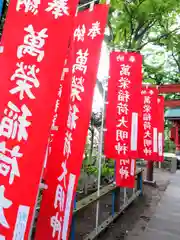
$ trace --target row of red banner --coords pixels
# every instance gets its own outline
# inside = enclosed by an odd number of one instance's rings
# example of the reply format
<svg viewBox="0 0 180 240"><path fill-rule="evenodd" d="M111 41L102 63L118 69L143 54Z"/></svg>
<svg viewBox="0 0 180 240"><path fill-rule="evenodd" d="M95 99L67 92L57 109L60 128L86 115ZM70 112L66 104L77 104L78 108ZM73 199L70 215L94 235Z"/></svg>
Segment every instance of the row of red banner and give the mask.
<svg viewBox="0 0 180 240"><path fill-rule="evenodd" d="M82 11L75 15L78 1L70 0L58 5L56 1L46 1L33 4L12 0L9 7L1 44L4 48L4 52L0 57L0 63L2 67L0 86L1 91L0 116L0 221L0 239L28 239L31 233L33 219L39 187L42 176L47 186L43 193L41 205L37 223L35 239L68 239L73 207L73 203L82 164L85 144L91 113L92 102L97 73L101 47L104 35L109 6L105 4L96 5L88 10ZM142 89L142 56L137 53L122 53L114 51L110 57L110 75L108 91L108 102L106 114L105 155L117 161L116 181L118 185L133 187L136 163L134 159L141 158L159 161L163 161L163 124L160 120L163 115L163 101L161 97L157 102L157 92L155 88ZM18 27L13 30L12 25L16 25ZM42 171L44 165L46 170ZM9 42L9 38L14 40Z"/></svg>

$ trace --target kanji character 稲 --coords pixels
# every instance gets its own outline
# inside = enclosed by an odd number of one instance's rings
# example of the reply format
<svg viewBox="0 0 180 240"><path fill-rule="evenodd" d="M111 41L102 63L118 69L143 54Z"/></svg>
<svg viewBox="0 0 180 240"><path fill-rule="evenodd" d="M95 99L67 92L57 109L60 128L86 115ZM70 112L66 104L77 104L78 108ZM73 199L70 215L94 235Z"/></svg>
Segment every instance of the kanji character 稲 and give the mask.
<svg viewBox="0 0 180 240"><path fill-rule="evenodd" d="M117 61L124 61L124 56L118 55L116 58Z"/></svg>
<svg viewBox="0 0 180 240"><path fill-rule="evenodd" d="M79 101L81 101L80 93L84 92L84 88L83 84L84 82L84 78L82 77L77 77L73 76L72 81L71 97L71 98L73 102L77 99Z"/></svg>
<svg viewBox="0 0 180 240"><path fill-rule="evenodd" d="M144 153L147 157L149 154L149 157L152 153L152 150L147 148L147 146L144 150Z"/></svg>
<svg viewBox="0 0 180 240"><path fill-rule="evenodd" d="M67 125L70 130L72 130L76 128L76 121L77 121L79 117L78 118L77 114L79 111L76 105L72 105L74 106L70 106L68 118L68 122Z"/></svg>
<svg viewBox="0 0 180 240"><path fill-rule="evenodd" d="M118 119L118 123L119 122L116 126L117 127L122 127L122 126L126 128L128 128L128 126L126 124L129 122L125 119L125 115L124 117L123 115L121 119Z"/></svg>
<svg viewBox="0 0 180 240"><path fill-rule="evenodd" d="M52 15L53 14L55 19L59 19L58 18L63 16L65 15L69 16L69 12L68 11L69 9L68 4L68 0L53 0L52 2L48 2L48 6L50 7L46 8L47 13L48 12L52 11Z"/></svg>
<svg viewBox="0 0 180 240"><path fill-rule="evenodd" d="M85 35L86 31L86 29L84 23L81 27L80 25L75 29L74 34L74 40L75 40L79 41L77 42L82 41L83 43Z"/></svg>
<svg viewBox="0 0 180 240"><path fill-rule="evenodd" d="M118 111L118 114L121 115L122 113L126 115L128 115L129 109L128 110L128 105L121 102L117 104L119 105L117 107Z"/></svg>
<svg viewBox="0 0 180 240"><path fill-rule="evenodd" d="M59 210L62 212L64 210L65 198L65 193L62 186L59 184L58 185L56 189L55 198L54 204L55 210L59 205Z"/></svg>
<svg viewBox="0 0 180 240"><path fill-rule="evenodd" d="M60 105L60 100L58 99L56 101L55 108L55 112L56 114L58 110Z"/></svg>
<svg viewBox="0 0 180 240"><path fill-rule="evenodd" d="M129 171L127 166L125 167L126 166L121 166L120 170L119 171L119 172L121 176L121 178L123 178L127 179L129 176Z"/></svg>
<svg viewBox="0 0 180 240"><path fill-rule="evenodd" d="M125 155L126 155L128 151L128 146L124 143L122 146L120 142L118 142L116 146L115 144L115 149L117 152L119 156L121 152Z"/></svg>
<svg viewBox="0 0 180 240"><path fill-rule="evenodd" d="M129 88L129 86L130 82L128 78L121 77L119 81L120 83L119 88L121 88L125 90Z"/></svg>
<svg viewBox="0 0 180 240"><path fill-rule="evenodd" d="M17 158L21 158L23 155L23 154L19 152L20 148L19 146L14 146L12 150L6 148L6 144L5 142L1 142L0 145L0 174L4 175L2 176L7 176L10 172L9 183L10 184L12 184L14 180L14 177L20 177L19 166L18 168Z"/></svg>
<svg viewBox="0 0 180 240"><path fill-rule="evenodd" d="M22 104L21 110L15 105L10 101L8 103L8 107L9 109L6 108L4 112L5 115L2 119L0 123L0 136L3 136L8 138L15 139L17 135L17 140L19 141L28 139L28 134L26 128L30 126L31 124L31 122L27 121L26 117L32 116L32 114L25 104L23 106ZM20 112L22 112L22 115L20 115Z"/></svg>
<svg viewBox="0 0 180 240"><path fill-rule="evenodd" d="M152 146L152 140L148 139L144 139L144 146L148 146L148 147Z"/></svg>
<svg viewBox="0 0 180 240"><path fill-rule="evenodd" d="M136 60L134 56L130 56L129 61L133 63L133 62L137 61Z"/></svg>
<svg viewBox="0 0 180 240"><path fill-rule="evenodd" d="M71 153L71 145L72 137L72 133L67 131L66 133L64 145L64 151L63 152L65 157L67 155L68 158Z"/></svg>
<svg viewBox="0 0 180 240"><path fill-rule="evenodd" d="M40 70L34 65L24 65L23 61L19 63L17 63L17 67L18 67L13 75L12 74L11 80L14 81L16 80L16 84L17 86L10 90L10 93L13 94L19 93L19 96L20 100L24 99L24 94L25 94L31 99L35 99L35 97L32 92L31 90L33 87L38 88L40 85L38 79L36 75Z"/></svg>
<svg viewBox="0 0 180 240"><path fill-rule="evenodd" d="M147 130L144 135L144 138L151 138L151 132L148 130Z"/></svg>
<svg viewBox="0 0 180 240"><path fill-rule="evenodd" d="M4 196L5 188L4 184L3 186L2 184L0 187L0 225L1 225L6 228L9 229L10 227L5 217L4 213L4 209L8 209L12 204L12 201L11 201Z"/></svg>
<svg viewBox="0 0 180 240"><path fill-rule="evenodd" d="M121 76L125 75L126 76L130 76L130 74L129 69L130 71L131 66L123 64L121 66L120 74Z"/></svg>
<svg viewBox="0 0 180 240"><path fill-rule="evenodd" d="M125 165L130 163L129 159L120 159L120 165Z"/></svg>
<svg viewBox="0 0 180 240"><path fill-rule="evenodd" d="M151 106L149 105L144 105L143 108L143 112L148 113L151 111Z"/></svg>
<svg viewBox="0 0 180 240"><path fill-rule="evenodd" d="M60 239L61 232L62 226L61 227L62 222L62 220L61 216L59 220L58 221L59 215L58 217L59 213L57 211L56 215L51 217L51 227L53 228L52 237L54 238L56 237L56 233L58 233L57 239L61 240Z"/></svg>
<svg viewBox="0 0 180 240"><path fill-rule="evenodd" d="M78 55L76 59L76 63L73 66L72 72L75 73L77 69L78 70L83 72L84 75L86 73L87 69L87 65L86 65L88 60L89 52L88 54L88 50L87 48L85 52L81 51L83 50L81 48L76 54Z"/></svg>
<svg viewBox="0 0 180 240"><path fill-rule="evenodd" d="M116 131L116 141L121 141L119 140L125 141L123 140L128 139L128 132L127 131L117 130Z"/></svg>
<svg viewBox="0 0 180 240"><path fill-rule="evenodd" d="M151 129L151 122L145 121L143 124L145 130L150 129Z"/></svg>
<svg viewBox="0 0 180 240"><path fill-rule="evenodd" d="M32 12L35 16L38 12L38 8L41 2L40 0L17 0L16 10L19 11L23 8L24 8L25 13L30 12Z"/></svg>
<svg viewBox="0 0 180 240"><path fill-rule="evenodd" d="M101 33L100 22L96 21L96 22L92 24L92 27L93 28L89 29L88 37L89 36L93 39L98 35L102 34Z"/></svg>
<svg viewBox="0 0 180 240"><path fill-rule="evenodd" d="M24 29L28 34L24 37L24 44L19 46L17 52L17 56L19 59L23 57L23 55L28 54L32 56L37 57L37 61L40 62L43 60L44 56L44 52L43 48L45 44L45 38L46 38L49 36L45 33L47 33L47 28L42 29L40 32L34 31L34 29L32 25L30 25Z"/></svg>
<svg viewBox="0 0 180 240"><path fill-rule="evenodd" d="M143 121L151 121L152 118L150 113L144 113L143 116Z"/></svg>
<svg viewBox="0 0 180 240"><path fill-rule="evenodd" d="M124 91L120 90L118 93L118 101L129 103L128 102L130 98L130 95L128 91Z"/></svg>
<svg viewBox="0 0 180 240"><path fill-rule="evenodd" d="M61 166L63 170L62 174L58 177L58 181L61 182L63 179L64 183L64 187L66 188L66 176L68 172L67 169L66 164L67 164L65 160L64 162L62 162Z"/></svg>
<svg viewBox="0 0 180 240"><path fill-rule="evenodd" d="M149 96L144 96L144 104L151 104L151 97Z"/></svg>

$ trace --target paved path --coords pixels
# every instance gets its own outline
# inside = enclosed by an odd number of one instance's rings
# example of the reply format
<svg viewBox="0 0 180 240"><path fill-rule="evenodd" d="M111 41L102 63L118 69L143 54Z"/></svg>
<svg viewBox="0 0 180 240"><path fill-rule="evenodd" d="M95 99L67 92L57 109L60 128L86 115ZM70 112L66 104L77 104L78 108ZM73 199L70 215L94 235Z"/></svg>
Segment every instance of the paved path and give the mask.
<svg viewBox="0 0 180 240"><path fill-rule="evenodd" d="M133 240L180 240L180 171L176 172L178 173L172 175L170 181L170 183L162 199L157 207L156 211L154 215L150 221L147 228L144 233L140 236L131 238Z"/></svg>

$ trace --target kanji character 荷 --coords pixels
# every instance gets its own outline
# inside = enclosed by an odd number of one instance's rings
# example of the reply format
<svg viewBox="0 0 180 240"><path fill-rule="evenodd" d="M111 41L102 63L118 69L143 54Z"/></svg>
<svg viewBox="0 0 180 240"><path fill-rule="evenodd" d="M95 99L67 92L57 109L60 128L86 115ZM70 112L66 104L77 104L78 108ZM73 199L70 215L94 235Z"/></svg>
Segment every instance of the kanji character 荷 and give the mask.
<svg viewBox="0 0 180 240"><path fill-rule="evenodd" d="M68 172L67 173L66 161L62 162L61 166L63 170L62 174L58 177L58 181L61 182L63 179L64 183L64 187L66 188L66 176Z"/></svg>
<svg viewBox="0 0 180 240"><path fill-rule="evenodd" d="M125 115L124 117L123 115L121 119L118 119L118 123L119 122L116 126L118 127L122 127L122 126L126 128L128 128L128 126L126 124L129 122L125 119Z"/></svg>
<svg viewBox="0 0 180 240"><path fill-rule="evenodd" d="M42 29L40 32L34 31L34 29L32 25L30 25L24 29L28 34L24 37L24 44L19 46L17 52L17 56L19 59L23 57L23 55L27 54L37 57L37 61L40 62L41 62L44 57L44 52L43 48L45 44L45 38L46 38L49 36L45 33L47 32L47 28Z"/></svg>
<svg viewBox="0 0 180 240"><path fill-rule="evenodd" d="M85 52L81 51L83 50L81 48L76 54L78 55L76 59L76 63L73 66L72 72L75 73L77 69L78 70L83 72L84 75L86 73L87 69L87 65L86 65L88 60L89 52L88 54L88 50L87 48Z"/></svg>
<svg viewBox="0 0 180 240"><path fill-rule="evenodd" d="M60 216L60 218L58 221L59 215L58 217L59 213L57 211L56 215L51 217L51 227L53 228L52 237L55 238L57 232L58 234L57 240L58 239L60 239L61 231L62 225L61 227L62 222L62 218Z"/></svg>
<svg viewBox="0 0 180 240"><path fill-rule="evenodd" d="M55 210L59 205L59 210L62 212L64 210L65 198L65 193L62 186L59 184L58 185L56 189L55 198L54 204Z"/></svg>
<svg viewBox="0 0 180 240"><path fill-rule="evenodd" d="M119 81L120 83L119 88L121 88L125 90L129 88L129 86L130 82L128 78L121 77Z"/></svg>
<svg viewBox="0 0 180 240"><path fill-rule="evenodd" d="M145 121L143 124L145 130L150 129L151 129L151 123L149 121Z"/></svg>
<svg viewBox="0 0 180 240"><path fill-rule="evenodd" d="M123 64L121 66L120 74L121 76L125 75L126 76L130 76L130 74L129 69L130 71L131 66Z"/></svg>
<svg viewBox="0 0 180 240"><path fill-rule="evenodd" d="M126 131L120 130L116 130L116 141L121 141L119 140L125 141L123 140L128 139L128 132Z"/></svg>
<svg viewBox="0 0 180 240"><path fill-rule="evenodd" d="M19 93L19 97L21 101L24 97L24 93L25 94L31 99L35 99L35 97L32 92L31 90L33 87L38 88L40 84L36 75L40 70L34 65L24 65L23 61L19 63L17 63L17 67L18 67L15 72L12 76L11 79L12 81L16 80L16 84L17 86L10 90L10 93L13 94Z"/></svg>
<svg viewBox="0 0 180 240"><path fill-rule="evenodd" d="M10 184L12 184L15 176L20 177L19 166L18 168L17 158L20 158L24 155L23 154L19 152L20 148L19 146L14 146L12 150L10 150L6 148L6 144L5 142L1 142L0 145L0 174L4 175L2 176L7 176L10 172L9 183Z"/></svg>
<svg viewBox="0 0 180 240"><path fill-rule="evenodd" d="M66 15L68 16L69 14L68 10L69 10L68 4L68 0L53 0L52 2L48 2L48 6L50 7L46 8L47 13L48 12L52 11L52 15L53 14L55 19L59 19L58 18L63 16Z"/></svg>
<svg viewBox="0 0 180 240"><path fill-rule="evenodd" d="M75 29L74 34L74 40L81 41L83 42L84 41L84 37L86 32L86 29L84 23L81 27L80 25Z"/></svg>
<svg viewBox="0 0 180 240"><path fill-rule="evenodd" d="M74 106L70 106L68 118L68 122L67 125L70 130L72 130L76 128L76 122L79 117L76 115L79 111L76 105L72 105Z"/></svg>
<svg viewBox="0 0 180 240"><path fill-rule="evenodd" d="M89 29L88 37L89 36L93 39L98 35L102 34L101 33L100 22L96 21L96 22L92 24L92 27L93 28Z"/></svg>
<svg viewBox="0 0 180 240"><path fill-rule="evenodd" d="M0 187L0 225L1 225L6 228L9 229L10 227L5 217L4 213L4 209L8 209L12 204L12 201L11 201L4 196L5 188L4 184L3 186L2 184Z"/></svg>
<svg viewBox="0 0 180 240"><path fill-rule="evenodd" d="M128 91L124 91L120 90L118 93L118 101L129 103L128 102L130 98L130 95Z"/></svg>
<svg viewBox="0 0 180 240"><path fill-rule="evenodd" d="M32 12L35 16L38 12L38 4L39 6L41 2L39 1L41 0L17 0L16 10L19 11L23 8L24 8L25 12L25 13L30 12Z"/></svg>
<svg viewBox="0 0 180 240"><path fill-rule="evenodd" d="M15 105L10 101L8 103L8 107L9 109L6 108L4 112L5 115L7 115L3 117L0 123L0 136L3 136L8 138L15 139L17 135L17 140L19 141L28 139L28 134L26 128L30 126L31 124L31 122L27 121L26 117L32 116L32 114L25 104L23 106L22 104L21 110ZM20 115L20 112L22 112L22 115Z"/></svg>
<svg viewBox="0 0 180 240"><path fill-rule="evenodd" d="M127 179L129 176L129 171L127 166L121 166L121 167L119 171L119 172L121 176L121 178L123 178Z"/></svg>
<svg viewBox="0 0 180 240"><path fill-rule="evenodd" d="M72 81L71 96L71 98L73 102L77 99L79 101L81 101L80 93L84 92L84 88L83 84L84 82L84 78L82 77L77 77L73 76Z"/></svg>
<svg viewBox="0 0 180 240"><path fill-rule="evenodd" d="M128 146L124 143L122 146L120 142L118 142L116 146L115 144L115 149L117 152L119 156L121 152L125 155L126 155L128 151Z"/></svg>
<svg viewBox="0 0 180 240"><path fill-rule="evenodd" d="M117 108L118 110L118 114L121 115L122 113L126 115L128 115L128 110L129 112L128 105L121 102L119 103L118 104Z"/></svg>
<svg viewBox="0 0 180 240"><path fill-rule="evenodd" d="M64 151L63 152L65 157L67 155L68 158L71 153L71 148L72 134L71 132L66 132L66 134L64 144Z"/></svg>

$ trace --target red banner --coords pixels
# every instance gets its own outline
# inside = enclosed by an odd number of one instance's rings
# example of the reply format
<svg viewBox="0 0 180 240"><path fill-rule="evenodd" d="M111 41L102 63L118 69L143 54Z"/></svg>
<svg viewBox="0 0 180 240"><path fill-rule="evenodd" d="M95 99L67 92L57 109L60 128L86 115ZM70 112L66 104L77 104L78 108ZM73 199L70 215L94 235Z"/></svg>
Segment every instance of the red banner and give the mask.
<svg viewBox="0 0 180 240"><path fill-rule="evenodd" d="M108 102L106 112L106 121L105 144L105 155L110 158L118 159L137 158L138 156L137 146L138 132L138 117L140 110L141 95L142 73L142 56L137 53L128 53L112 52L110 56L110 78L108 84L108 95L107 100Z"/></svg>
<svg viewBox="0 0 180 240"><path fill-rule="evenodd" d="M136 161L134 159L130 159L124 160L120 159L122 160L116 160L116 185L120 187L130 188L134 188L135 186L135 179L136 165Z"/></svg>
<svg viewBox="0 0 180 240"><path fill-rule="evenodd" d="M148 160L157 161L158 159L158 139L157 118L157 103L158 91L155 87L151 88L147 87L149 88L143 88L142 92L142 110L140 122L139 127L140 131L139 144L139 157L145 159L143 160Z"/></svg>
<svg viewBox="0 0 180 240"><path fill-rule="evenodd" d="M158 96L158 107L157 110L158 108L157 116L158 114L157 120L158 118L157 122L158 132L158 157L159 155L158 159L160 162L164 161L164 97L162 96Z"/></svg>
<svg viewBox="0 0 180 240"><path fill-rule="evenodd" d="M21 1L16 1L12 0L10 2L2 39L1 44L5 48L0 58L0 67L1 65L0 78L1 99L0 106L0 207L0 230L1 236L7 239L28 239L32 221L33 212L35 207L39 184L43 166L54 106L59 85L59 80L63 67L68 45L69 38L72 33L73 16L75 15L77 1L72 0L68 1L64 1L64 5L59 5L54 1Z"/></svg>
<svg viewBox="0 0 180 240"><path fill-rule="evenodd" d="M44 191L37 226L36 239L48 239L60 239L67 240L68 238L72 215L73 201L75 194L82 163L85 144L91 113L92 101L96 79L102 41L104 37L104 33L108 11L108 5L103 5L96 5L92 11L87 10L79 13L75 20L75 25L73 38L74 40L70 54L69 69L73 71L69 73L68 78L72 79L72 84L68 117L66 118L67 122L66 127L62 124L61 131L54 140L54 144L57 147L52 150L53 161L48 161L47 166L46 184L48 185L48 189ZM61 121L65 122L62 117Z"/></svg>

